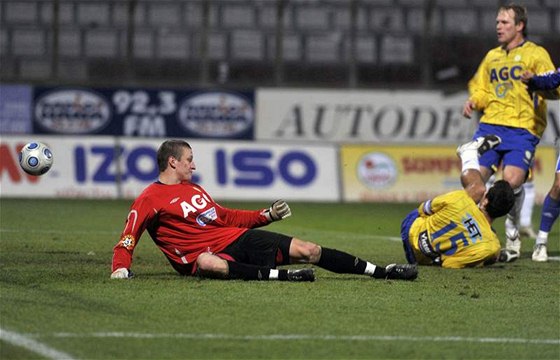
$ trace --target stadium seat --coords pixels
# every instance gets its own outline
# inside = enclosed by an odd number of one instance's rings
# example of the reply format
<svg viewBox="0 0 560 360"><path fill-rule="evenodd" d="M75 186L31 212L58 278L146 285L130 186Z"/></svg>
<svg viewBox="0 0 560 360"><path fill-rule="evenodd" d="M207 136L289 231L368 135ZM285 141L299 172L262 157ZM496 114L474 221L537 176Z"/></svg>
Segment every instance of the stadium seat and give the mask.
<svg viewBox="0 0 560 360"><path fill-rule="evenodd" d="M414 43L412 37L406 36L397 36L387 35L382 38L380 51L381 59L381 63L386 64L411 64L414 60Z"/></svg>
<svg viewBox="0 0 560 360"><path fill-rule="evenodd" d="M556 0L543 0L545 5L546 6L552 8L560 9L560 1Z"/></svg>
<svg viewBox="0 0 560 360"><path fill-rule="evenodd" d="M19 65L21 73L26 80L43 80L48 79L51 75L51 66L49 60L23 59L22 59Z"/></svg>
<svg viewBox="0 0 560 360"><path fill-rule="evenodd" d="M256 22L255 19L256 11L253 7L245 5L227 5L222 7L221 12L221 26L227 28L237 29L244 28L254 28Z"/></svg>
<svg viewBox="0 0 560 360"><path fill-rule="evenodd" d="M469 9L448 9L444 10L443 23L444 24L443 29L446 34L464 34L466 35L474 33L477 29L477 15L475 10Z"/></svg>
<svg viewBox="0 0 560 360"><path fill-rule="evenodd" d="M284 36L282 44L283 48L283 60L290 62L297 61L301 61L303 53L302 48L302 41L301 37L297 34L289 33ZM275 59L276 53L276 38L274 34L267 36L267 58L272 61Z"/></svg>
<svg viewBox="0 0 560 360"><path fill-rule="evenodd" d="M212 60L222 60L226 59L228 55L227 50L227 34L223 33L214 32L209 34L208 39L208 58Z"/></svg>
<svg viewBox="0 0 560 360"><path fill-rule="evenodd" d="M154 57L154 39L153 32L146 30L140 30L135 33L133 41L133 56L136 58L148 59Z"/></svg>
<svg viewBox="0 0 560 360"><path fill-rule="evenodd" d="M326 30L330 28L329 19L329 8L314 7L304 6L297 6L295 14L295 24L298 29L309 30Z"/></svg>
<svg viewBox="0 0 560 360"><path fill-rule="evenodd" d="M13 31L12 38L12 44L13 54L17 56L36 56L39 58L43 57L47 52L46 45L47 44L46 37L46 32L39 29L18 28Z"/></svg>
<svg viewBox="0 0 560 360"><path fill-rule="evenodd" d="M8 24L35 24L38 20L38 5L32 2L27 2L11 3L9 2L5 4L5 11L4 18Z"/></svg>
<svg viewBox="0 0 560 360"><path fill-rule="evenodd" d="M530 21L528 27L529 34L545 34L549 32L552 26L551 21L551 12L547 11L539 10L531 10L530 13Z"/></svg>
<svg viewBox="0 0 560 360"><path fill-rule="evenodd" d="M264 50L264 40L261 32L255 31L245 31L239 30L232 33L231 40L231 55L234 60L246 60L259 61L263 60L265 51Z"/></svg>
<svg viewBox="0 0 560 360"><path fill-rule="evenodd" d="M95 2L93 3L82 3L76 4L77 10L77 21L79 25L84 26L90 27L101 26L108 26L111 18L108 3L100 2Z"/></svg>
<svg viewBox="0 0 560 360"><path fill-rule="evenodd" d="M114 32L112 29L94 29L86 32L85 39L85 56L92 57L115 58L119 53L120 43L118 37L119 34Z"/></svg>
<svg viewBox="0 0 560 360"><path fill-rule="evenodd" d="M160 31L158 34L156 44L156 54L159 59L168 59L185 60L189 58L191 54L190 47L190 40L187 34L179 32L166 32Z"/></svg>
<svg viewBox="0 0 560 360"><path fill-rule="evenodd" d="M333 28L340 30L346 30L350 29L353 24L356 30L366 30L368 27L368 17L366 11L358 11L356 15L357 18L355 23L351 24L351 15L350 10L347 6L336 9L333 13Z"/></svg>
<svg viewBox="0 0 560 360"><path fill-rule="evenodd" d="M158 26L170 28L173 27L177 27L181 25L181 13L180 8L178 3L165 2L161 4L155 4L153 3L148 6L148 23L152 26Z"/></svg>
<svg viewBox="0 0 560 360"><path fill-rule="evenodd" d="M468 8L468 0L436 0L435 2L436 6L444 8L464 8L462 9Z"/></svg>
<svg viewBox="0 0 560 360"><path fill-rule="evenodd" d="M369 14L370 22L370 26L373 30L385 32L401 32L405 30L403 14L402 10L400 8L374 9L376 8L370 10Z"/></svg>
<svg viewBox="0 0 560 360"><path fill-rule="evenodd" d="M60 56L65 57L78 58L82 56L81 47L81 33L74 28L69 28L65 27L59 30L59 52Z"/></svg>
<svg viewBox="0 0 560 360"><path fill-rule="evenodd" d="M356 62L367 64L365 63L373 64L377 62L377 50L376 46L377 44L375 36L359 35L356 40ZM344 43L345 45L345 49L344 53L346 56L345 60L348 62L350 53L350 42L347 38Z"/></svg>
<svg viewBox="0 0 560 360"><path fill-rule="evenodd" d="M306 37L305 42L305 59L310 63L338 62L340 59L341 44L342 38L340 33L334 32L326 35L321 34L319 35L311 35Z"/></svg>

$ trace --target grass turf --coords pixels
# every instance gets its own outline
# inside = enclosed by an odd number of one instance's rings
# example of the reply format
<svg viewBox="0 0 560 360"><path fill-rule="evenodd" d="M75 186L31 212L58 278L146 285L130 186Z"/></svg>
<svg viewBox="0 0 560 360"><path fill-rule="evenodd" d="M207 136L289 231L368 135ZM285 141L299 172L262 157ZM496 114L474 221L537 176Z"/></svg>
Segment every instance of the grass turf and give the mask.
<svg viewBox="0 0 560 360"><path fill-rule="evenodd" d="M380 281L358 276L333 274L318 268L315 283L293 283L204 280L177 276L147 235L143 237L136 251L133 268L138 277L127 281L109 280L112 249L124 224L130 201L0 199L0 326L77 358L92 359L143 359L212 358L257 359L422 358L501 359L505 358L558 359L560 354L560 262L535 263L530 260L533 240L523 241L523 258L512 264L500 264L484 269L447 270L422 266L417 282ZM291 203L293 217L266 227L348 252L382 265L405 260L398 238L400 221L414 204L339 204ZM31 349L0 341L0 358L5 359L42 358ZM549 255L559 257L559 223L550 235ZM265 207L267 203L240 203L226 202L227 206L245 208ZM503 239L503 219L494 225ZM535 211L535 225L540 211L538 207Z"/></svg>

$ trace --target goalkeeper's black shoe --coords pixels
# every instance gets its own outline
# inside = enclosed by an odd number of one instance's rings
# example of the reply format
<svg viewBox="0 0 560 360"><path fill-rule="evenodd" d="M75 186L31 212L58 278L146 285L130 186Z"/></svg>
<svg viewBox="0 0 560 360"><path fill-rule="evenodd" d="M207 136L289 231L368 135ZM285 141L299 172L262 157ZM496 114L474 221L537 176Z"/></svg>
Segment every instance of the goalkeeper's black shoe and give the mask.
<svg viewBox="0 0 560 360"><path fill-rule="evenodd" d="M409 280L411 281L416 279L418 275L418 270L416 265L412 264L391 264L386 266L385 270L386 272L386 279Z"/></svg>
<svg viewBox="0 0 560 360"><path fill-rule="evenodd" d="M287 279L288 281L299 282L312 282L315 280L315 276L314 269L310 268L305 268L301 269L293 270L295 269L289 269L287 273Z"/></svg>

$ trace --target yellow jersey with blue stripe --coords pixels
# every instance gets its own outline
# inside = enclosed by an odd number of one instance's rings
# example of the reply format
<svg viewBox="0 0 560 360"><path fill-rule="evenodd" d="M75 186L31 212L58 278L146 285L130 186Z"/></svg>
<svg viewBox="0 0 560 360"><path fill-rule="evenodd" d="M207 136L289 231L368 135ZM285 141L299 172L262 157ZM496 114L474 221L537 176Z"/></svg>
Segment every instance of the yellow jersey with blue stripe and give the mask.
<svg viewBox="0 0 560 360"><path fill-rule="evenodd" d="M558 89L545 92L530 93L527 89L527 85L521 81L521 74L525 71L529 71L535 74L542 74L556 70L547 51L542 47L530 41L526 41L517 47L508 51L500 46L489 51L481 63L476 73L469 83L470 100L475 104L476 110L485 111L479 122L491 124L525 129L537 137L541 138L547 124L547 114L545 98L555 99L559 97Z"/></svg>
<svg viewBox="0 0 560 360"><path fill-rule="evenodd" d="M419 216L412 225L409 232L409 241L417 261L420 264L431 264L434 258L440 257L442 268L458 268L482 266L486 263L493 263L500 253L500 243L498 238L484 214L465 190L457 190L434 198L421 204L418 209Z"/></svg>

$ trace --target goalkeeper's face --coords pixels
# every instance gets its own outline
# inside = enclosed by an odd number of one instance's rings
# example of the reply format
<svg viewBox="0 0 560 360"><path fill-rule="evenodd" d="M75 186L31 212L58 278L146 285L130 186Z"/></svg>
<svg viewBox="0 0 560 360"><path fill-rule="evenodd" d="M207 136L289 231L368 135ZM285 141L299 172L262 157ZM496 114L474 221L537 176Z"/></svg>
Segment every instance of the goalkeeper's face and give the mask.
<svg viewBox="0 0 560 360"><path fill-rule="evenodd" d="M191 181L194 172L196 168L193 155L192 149L185 147L183 150L182 154L179 159L174 159L174 164L175 170L180 181Z"/></svg>

